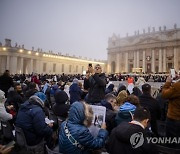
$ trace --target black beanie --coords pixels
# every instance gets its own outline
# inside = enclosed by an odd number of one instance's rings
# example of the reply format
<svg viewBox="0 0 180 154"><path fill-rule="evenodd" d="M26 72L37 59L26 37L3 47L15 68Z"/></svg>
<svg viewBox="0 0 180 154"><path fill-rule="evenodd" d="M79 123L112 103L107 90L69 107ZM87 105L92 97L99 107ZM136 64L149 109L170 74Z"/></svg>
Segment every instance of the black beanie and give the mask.
<svg viewBox="0 0 180 154"><path fill-rule="evenodd" d="M55 102L58 104L65 104L68 99L68 96L66 92L61 90L62 91L58 91L56 92L54 98L55 96Z"/></svg>

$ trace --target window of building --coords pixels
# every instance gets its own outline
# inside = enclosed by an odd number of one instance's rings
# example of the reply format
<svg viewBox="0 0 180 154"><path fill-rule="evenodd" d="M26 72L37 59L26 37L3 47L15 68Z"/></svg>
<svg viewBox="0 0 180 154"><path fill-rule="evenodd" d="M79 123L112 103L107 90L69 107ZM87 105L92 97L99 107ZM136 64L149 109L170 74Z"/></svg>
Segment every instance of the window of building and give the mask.
<svg viewBox="0 0 180 154"><path fill-rule="evenodd" d="M82 73L84 70L84 66L82 66Z"/></svg>
<svg viewBox="0 0 180 154"><path fill-rule="evenodd" d="M62 64L62 72L64 72L64 64Z"/></svg>
<svg viewBox="0 0 180 154"><path fill-rule="evenodd" d="M45 63L43 63L43 72L47 72L46 71L47 64Z"/></svg>
<svg viewBox="0 0 180 154"><path fill-rule="evenodd" d="M53 72L56 72L56 64L53 64Z"/></svg>

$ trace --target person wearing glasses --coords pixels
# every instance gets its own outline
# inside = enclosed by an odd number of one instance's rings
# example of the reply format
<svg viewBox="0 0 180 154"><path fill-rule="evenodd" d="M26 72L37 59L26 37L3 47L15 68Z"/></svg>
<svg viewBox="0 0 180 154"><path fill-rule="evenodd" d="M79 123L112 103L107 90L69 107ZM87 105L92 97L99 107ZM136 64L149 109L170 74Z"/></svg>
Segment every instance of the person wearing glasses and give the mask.
<svg viewBox="0 0 180 154"><path fill-rule="evenodd" d="M100 65L98 64L96 65L95 66L93 70L93 67L89 67L88 70L90 72L91 76L89 78L89 87L87 99L86 101L90 104L94 104L94 105L98 103L102 100L103 100L105 96L106 82L107 84L106 79L106 77L104 73L102 73L102 69Z"/></svg>

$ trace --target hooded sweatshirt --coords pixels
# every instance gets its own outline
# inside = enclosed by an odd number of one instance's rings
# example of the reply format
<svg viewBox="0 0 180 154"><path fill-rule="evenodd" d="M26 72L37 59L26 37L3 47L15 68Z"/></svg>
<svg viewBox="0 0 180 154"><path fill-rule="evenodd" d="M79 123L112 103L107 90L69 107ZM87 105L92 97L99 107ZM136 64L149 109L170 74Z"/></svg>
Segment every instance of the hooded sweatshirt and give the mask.
<svg viewBox="0 0 180 154"><path fill-rule="evenodd" d="M137 107L129 102L126 102L122 105L121 105L119 110L116 116L115 121L116 119L116 124L118 125L122 122L124 121L129 122L132 120L132 115L133 115L136 108Z"/></svg>

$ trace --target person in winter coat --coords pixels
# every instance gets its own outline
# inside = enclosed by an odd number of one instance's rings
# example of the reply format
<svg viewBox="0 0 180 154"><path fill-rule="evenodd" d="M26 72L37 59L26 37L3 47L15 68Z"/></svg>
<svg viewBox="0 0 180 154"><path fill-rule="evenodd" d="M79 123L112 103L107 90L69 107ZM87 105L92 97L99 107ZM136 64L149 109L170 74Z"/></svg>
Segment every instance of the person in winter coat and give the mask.
<svg viewBox="0 0 180 154"><path fill-rule="evenodd" d="M7 112L4 105L5 99L5 94L1 89L0 91L0 121L6 121L11 120L13 116Z"/></svg>
<svg viewBox="0 0 180 154"><path fill-rule="evenodd" d="M172 81L171 77L168 77L162 91L162 96L163 98L168 99L168 107L166 123L166 136L169 137L180 137L180 103L180 80L178 80L174 83L172 83ZM176 145L172 144L171 146L175 148L179 148L180 150L180 144ZM180 79L180 74L179 77Z"/></svg>
<svg viewBox="0 0 180 154"><path fill-rule="evenodd" d="M93 137L90 132L88 128L91 125L93 116L92 109L89 105L82 102L74 102L71 106L69 113L69 115L68 120L62 123L59 135L59 150L61 153L68 154L87 154L91 153L90 150L98 149L103 147L105 143L108 133L105 129L105 125L103 124L96 138Z"/></svg>
<svg viewBox="0 0 180 154"><path fill-rule="evenodd" d="M151 86L148 84L144 84L142 87L142 91L143 93L140 97L139 95L140 105L147 108L148 108L151 114L151 122L150 120L151 128L152 132L157 136L158 136L157 127L157 120L161 118L160 117L161 113L160 108L156 99L154 99L151 95Z"/></svg>
<svg viewBox="0 0 180 154"><path fill-rule="evenodd" d="M6 110L13 115L14 119L18 111L21 104L24 103L25 99L23 94L22 92L22 88L20 84L19 83L15 83L14 85L14 89L13 91L9 91L7 97L7 99L5 103Z"/></svg>
<svg viewBox="0 0 180 154"><path fill-rule="evenodd" d="M39 91L36 89L36 84L34 82L30 82L27 86L27 90L25 92L25 100L27 100L33 95L37 92Z"/></svg>
<svg viewBox="0 0 180 154"><path fill-rule="evenodd" d="M73 82L69 89L70 99L70 104L74 103L76 101L80 101L81 99L81 95L82 97L83 92L80 87L78 81L78 80L76 77L74 80L73 78Z"/></svg>
<svg viewBox="0 0 180 154"><path fill-rule="evenodd" d="M116 102L116 97L112 94L107 94L106 96L105 94L105 99L103 100L98 104L96 105L100 105L106 107L106 115L105 120L107 128L107 130L109 133L110 134L112 130L116 125L115 120L116 115L116 111L114 109Z"/></svg>
<svg viewBox="0 0 180 154"><path fill-rule="evenodd" d="M151 144L147 143L146 135L145 132L145 128L147 127L149 119L150 119L150 114L148 110L142 107L137 107L134 113L133 120L130 122L123 122L115 128L113 129L108 141L107 146L107 151L111 154L115 154L119 153L126 154L153 154L151 153L156 154L158 153L156 147Z"/></svg>
<svg viewBox="0 0 180 154"><path fill-rule="evenodd" d="M10 76L10 74L9 70L6 70L2 76L0 76L0 90L4 91L5 93L5 97L7 98L8 89L13 86L13 80Z"/></svg>
<svg viewBox="0 0 180 154"><path fill-rule="evenodd" d="M70 107L70 105L66 104L67 100L68 100L68 96L65 91L58 91L57 93L56 91L54 98L55 96L55 102L57 102L53 105L52 109L55 115L60 117L63 119L61 120L65 120L68 116L68 112Z"/></svg>
<svg viewBox="0 0 180 154"><path fill-rule="evenodd" d="M132 119L132 117L137 106L138 107L140 106L138 97L132 94L133 95L129 95L126 99L125 97L123 104L120 107L115 119L116 123L116 125L118 125L122 122L127 121L125 122L130 122Z"/></svg>
<svg viewBox="0 0 180 154"><path fill-rule="evenodd" d="M133 89L133 93L132 94L137 96L138 97L142 95L142 94L141 90L137 87L134 87Z"/></svg>
<svg viewBox="0 0 180 154"><path fill-rule="evenodd" d="M95 67L95 69L91 68L89 70L92 74L89 78L89 85L90 87L88 93L87 102L91 104L95 104L99 103L103 98L104 100L105 95L106 81L106 77L104 73L102 73L102 69L100 65L98 63Z"/></svg>
<svg viewBox="0 0 180 154"><path fill-rule="evenodd" d="M43 139L45 139L49 147L52 147L51 143L52 139L51 140L52 133L53 131L51 127L53 126L51 122L49 125L45 123L45 114L43 110L44 110L44 102L38 97L40 95L38 94L37 94L38 96L35 95L31 96L26 102L22 104L17 115L16 121L15 124L18 127L22 128L22 129L24 132L27 143L27 144L31 146L39 144L42 140Z"/></svg>
<svg viewBox="0 0 180 154"><path fill-rule="evenodd" d="M114 90L113 92L114 88L114 84L111 84L106 88L105 93L105 94L112 93L113 95Z"/></svg>
<svg viewBox="0 0 180 154"><path fill-rule="evenodd" d="M135 84L141 91L142 89L142 85L146 83L145 79L143 77L139 76L137 82Z"/></svg>
<svg viewBox="0 0 180 154"><path fill-rule="evenodd" d="M136 108L137 107L129 102L126 102L122 105L121 105L115 119L116 121L116 125L118 125L122 122L127 121L125 122L130 122L132 119L132 115L133 115Z"/></svg>

